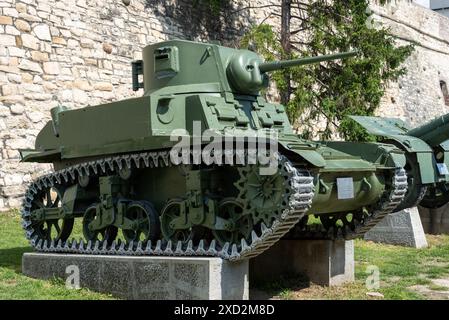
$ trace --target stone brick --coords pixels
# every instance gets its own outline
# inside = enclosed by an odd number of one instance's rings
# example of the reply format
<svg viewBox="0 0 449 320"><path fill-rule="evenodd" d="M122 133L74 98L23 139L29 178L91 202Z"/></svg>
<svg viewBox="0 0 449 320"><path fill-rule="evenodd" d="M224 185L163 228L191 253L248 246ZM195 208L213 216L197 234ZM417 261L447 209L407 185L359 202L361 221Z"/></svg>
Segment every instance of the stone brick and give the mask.
<svg viewBox="0 0 449 320"><path fill-rule="evenodd" d="M54 83L48 82L44 82L43 85L44 89L46 89L48 91L52 91L57 89L58 88Z"/></svg>
<svg viewBox="0 0 449 320"><path fill-rule="evenodd" d="M18 11L14 8L3 8L3 15L10 17L14 17L14 18L18 17Z"/></svg>
<svg viewBox="0 0 449 320"><path fill-rule="evenodd" d="M38 17L25 13L19 13L18 17L23 19L29 22L39 22L43 20Z"/></svg>
<svg viewBox="0 0 449 320"><path fill-rule="evenodd" d="M36 112L31 112L28 114L27 115L30 120L34 123L37 123L45 119L43 114L40 112L34 111Z"/></svg>
<svg viewBox="0 0 449 320"><path fill-rule="evenodd" d="M35 92L39 92L37 93L43 92L43 90L42 86L35 84L31 84L25 83L27 84L22 84L20 87L21 90L24 91ZM38 76L35 76L34 78L38 77L38 78L42 79ZM37 82L34 80L33 78L33 82Z"/></svg>
<svg viewBox="0 0 449 320"><path fill-rule="evenodd" d="M10 96L0 96L0 102L2 102L8 104L20 103L24 103L24 97L21 95L12 95Z"/></svg>
<svg viewBox="0 0 449 320"><path fill-rule="evenodd" d="M10 115L10 112L9 108L2 104L0 104L0 117L6 117Z"/></svg>
<svg viewBox="0 0 449 320"><path fill-rule="evenodd" d="M45 61L49 61L49 58L47 53L38 51L32 51L31 54L32 59L36 61L42 62Z"/></svg>
<svg viewBox="0 0 449 320"><path fill-rule="evenodd" d="M78 79L73 82L73 87L79 89L83 90L84 91L92 91L93 89L93 88L89 83L89 82L84 80Z"/></svg>
<svg viewBox="0 0 449 320"><path fill-rule="evenodd" d="M7 25L5 28L5 32L6 34L15 35L20 35L19 29L18 31L14 26Z"/></svg>
<svg viewBox="0 0 449 320"><path fill-rule="evenodd" d="M23 73L21 76L23 81L27 83L29 83L33 81L33 76L28 73Z"/></svg>
<svg viewBox="0 0 449 320"><path fill-rule="evenodd" d="M10 57L9 60L9 65L12 66L17 66L19 61L20 60L16 57Z"/></svg>
<svg viewBox="0 0 449 320"><path fill-rule="evenodd" d="M40 65L38 63L34 62L24 59L23 58L18 67L19 69L31 71L42 73L42 69Z"/></svg>
<svg viewBox="0 0 449 320"><path fill-rule="evenodd" d="M49 4L44 2L39 2L38 7L36 7L40 10L47 12L51 12L51 8Z"/></svg>
<svg viewBox="0 0 449 320"><path fill-rule="evenodd" d="M80 40L80 44L82 48L94 48L94 41L90 39L82 38Z"/></svg>
<svg viewBox="0 0 449 320"><path fill-rule="evenodd" d="M49 74L56 75L60 73L60 68L59 63L55 62L44 62L43 66L45 73Z"/></svg>
<svg viewBox="0 0 449 320"><path fill-rule="evenodd" d="M27 12L27 8L26 4L22 3L17 3L16 6L16 10L20 13L25 13Z"/></svg>
<svg viewBox="0 0 449 320"><path fill-rule="evenodd" d="M94 87L96 90L105 91L112 91L113 89L113 87L111 83L101 82L97 82L99 83L94 83Z"/></svg>
<svg viewBox="0 0 449 320"><path fill-rule="evenodd" d="M74 48L78 48L79 46L79 41L72 39L68 39L67 43L68 47Z"/></svg>
<svg viewBox="0 0 449 320"><path fill-rule="evenodd" d="M5 85L1 86L1 89L2 95L8 96L6 95L14 95L18 93L18 89L17 85L7 84L9 85Z"/></svg>
<svg viewBox="0 0 449 320"><path fill-rule="evenodd" d="M24 95L26 99L38 101L47 101L52 99L52 95L51 94L37 93L25 93Z"/></svg>
<svg viewBox="0 0 449 320"><path fill-rule="evenodd" d="M16 74L8 74L8 80L12 83L21 83L22 81L22 79L20 75Z"/></svg>
<svg viewBox="0 0 449 320"><path fill-rule="evenodd" d="M85 66L86 65L90 65L97 66L98 64L96 59L93 59L88 58L84 59Z"/></svg>
<svg viewBox="0 0 449 320"><path fill-rule="evenodd" d="M50 41L52 40L50 32L49 26L45 24L39 24L33 28L33 31L36 36L41 40Z"/></svg>
<svg viewBox="0 0 449 320"><path fill-rule="evenodd" d="M3 25L12 25L12 18L9 16L0 16L0 24Z"/></svg>
<svg viewBox="0 0 449 320"><path fill-rule="evenodd" d="M108 43L104 43L103 45L103 49L107 54L111 54L113 50L113 49L112 45Z"/></svg>
<svg viewBox="0 0 449 320"><path fill-rule="evenodd" d="M23 114L24 110L24 107L21 105L15 104L10 107L10 110L12 114L17 114L15 115Z"/></svg>
<svg viewBox="0 0 449 320"><path fill-rule="evenodd" d="M31 31L31 27L29 23L27 21L19 19L17 19L14 23L17 29L23 32L29 32Z"/></svg>
<svg viewBox="0 0 449 320"><path fill-rule="evenodd" d="M62 45L66 45L67 43L65 39L60 37L53 37L52 40L53 43L56 44Z"/></svg>
<svg viewBox="0 0 449 320"><path fill-rule="evenodd" d="M14 36L12 35L0 34L0 42L2 45L3 46L15 46L16 44L16 40Z"/></svg>
<svg viewBox="0 0 449 320"><path fill-rule="evenodd" d="M4 179L6 185L20 185L22 182L22 175L20 174L7 174Z"/></svg>
<svg viewBox="0 0 449 320"><path fill-rule="evenodd" d="M85 106L85 103L86 105L88 101L88 97L87 95L84 91L77 89L73 89L72 93L73 99L75 102L80 104L81 105Z"/></svg>
<svg viewBox="0 0 449 320"><path fill-rule="evenodd" d="M19 69L15 66L3 65L2 66L0 62L0 71L8 73L18 73L19 71Z"/></svg>
<svg viewBox="0 0 449 320"><path fill-rule="evenodd" d="M9 47L8 50L10 56L17 57L24 57L25 55L25 50L15 47Z"/></svg>
<svg viewBox="0 0 449 320"><path fill-rule="evenodd" d="M43 79L38 75L35 75L33 78L33 83L42 84ZM42 86L39 86L39 87L41 90L39 92L42 90Z"/></svg>
<svg viewBox="0 0 449 320"><path fill-rule="evenodd" d="M35 50L38 50L39 46L39 40L34 36L30 34L22 34L21 39L22 46L28 48Z"/></svg>

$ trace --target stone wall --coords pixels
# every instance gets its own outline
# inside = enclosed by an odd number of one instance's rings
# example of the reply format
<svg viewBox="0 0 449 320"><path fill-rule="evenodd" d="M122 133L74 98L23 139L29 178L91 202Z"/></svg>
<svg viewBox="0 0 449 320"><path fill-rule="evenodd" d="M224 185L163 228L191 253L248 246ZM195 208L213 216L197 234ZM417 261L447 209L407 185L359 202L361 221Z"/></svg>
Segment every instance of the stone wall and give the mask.
<svg viewBox="0 0 449 320"><path fill-rule="evenodd" d="M415 43L415 50L410 58L406 61L405 66L408 71L406 75L400 78L398 82L390 84L377 113L381 116L394 117L399 117L413 125L419 125L435 117L449 112L449 105L445 104L440 82L446 82L449 89L449 18L415 4L399 1L388 7L381 8L373 5L373 10L382 23L390 28L391 32L397 37L400 44Z"/></svg>
<svg viewBox="0 0 449 320"><path fill-rule="evenodd" d="M207 10L193 11L189 1L134 0L126 7L121 0L110 1L90 0L0 0L0 211L12 207L18 207L26 183L51 166L19 163L19 148L33 148L36 135L50 118L50 109L60 104L70 107L80 107L118 100L136 95L131 90L131 74L130 61L141 58L141 49L148 44L173 38L206 39L218 39L229 43L238 38L248 26L267 18L272 10L271 4L278 1L259 0L255 1L225 1L231 14L224 17L211 17Z"/></svg>
<svg viewBox="0 0 449 320"><path fill-rule="evenodd" d="M219 17L213 16L206 10L192 10L189 0L132 0L130 6L125 6L121 0L110 1L90 0L0 0L0 211L19 206L25 183L49 169L48 165L20 164L18 148L32 148L36 135L50 117L49 109L61 103L69 107L81 107L122 99L136 95L131 89L130 61L140 58L142 48L147 44L172 38L205 39L218 39L228 45L235 45L237 40L250 25L264 21L279 28L279 17L270 13L279 11L279 0L224 0L228 14ZM436 13L413 4L398 2L395 6L385 9L373 5L373 10L385 25L389 25L400 43L416 42L416 50L406 64L409 72L396 83L390 84L378 114L384 116L398 116L414 125L428 120L437 115L449 112L444 100L439 81L445 81L449 87L449 19Z"/></svg>

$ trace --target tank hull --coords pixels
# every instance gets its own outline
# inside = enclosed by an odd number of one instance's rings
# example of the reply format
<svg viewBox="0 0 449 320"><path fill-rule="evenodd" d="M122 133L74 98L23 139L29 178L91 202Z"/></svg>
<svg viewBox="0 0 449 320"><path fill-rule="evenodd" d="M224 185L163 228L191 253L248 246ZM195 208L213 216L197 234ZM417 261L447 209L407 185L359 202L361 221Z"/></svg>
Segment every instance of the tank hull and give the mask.
<svg viewBox="0 0 449 320"><path fill-rule="evenodd" d="M393 144L313 141L302 140L293 130L283 105L268 102L258 93L268 80L266 72L284 64L264 64L254 52L226 48L215 45L176 40L148 46L143 50L143 60L133 65L134 88L144 88L145 92L142 97L68 111L62 106L52 109L52 118L39 133L33 150L21 150L23 162L53 163L55 171L32 182L26 192L22 216L27 237L37 250L97 254L208 255L233 260L252 258L266 250L289 232L298 238L306 235L350 239L362 236L376 222L402 204L407 192L407 178L405 170L407 151ZM311 230L310 217L317 219L326 232L325 236ZM290 61L288 65L340 58L341 54L312 60ZM82 241L69 240L74 235L76 222L81 224ZM143 72L144 84L137 82Z"/></svg>

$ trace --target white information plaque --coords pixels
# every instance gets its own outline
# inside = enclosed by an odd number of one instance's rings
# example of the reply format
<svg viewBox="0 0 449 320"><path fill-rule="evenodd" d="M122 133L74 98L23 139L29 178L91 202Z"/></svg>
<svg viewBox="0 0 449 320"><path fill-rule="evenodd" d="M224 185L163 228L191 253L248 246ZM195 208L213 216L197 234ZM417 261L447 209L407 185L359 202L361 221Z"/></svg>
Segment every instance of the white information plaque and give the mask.
<svg viewBox="0 0 449 320"><path fill-rule="evenodd" d="M353 199L354 197L354 189L353 180L352 176L347 178L337 178L337 185L338 199L340 200L349 199Z"/></svg>
<svg viewBox="0 0 449 320"><path fill-rule="evenodd" d="M440 175L449 175L449 171L446 164L444 163L437 163L437 167Z"/></svg>

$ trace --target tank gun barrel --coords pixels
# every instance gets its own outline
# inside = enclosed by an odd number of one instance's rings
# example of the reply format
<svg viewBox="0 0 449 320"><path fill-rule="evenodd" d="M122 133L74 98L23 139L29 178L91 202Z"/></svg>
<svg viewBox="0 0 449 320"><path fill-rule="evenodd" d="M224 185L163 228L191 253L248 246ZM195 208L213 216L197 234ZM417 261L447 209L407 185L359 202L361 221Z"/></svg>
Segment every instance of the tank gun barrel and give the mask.
<svg viewBox="0 0 449 320"><path fill-rule="evenodd" d="M358 53L358 51L352 51L348 52L334 54L313 57L309 57L298 59L281 61L265 62L260 64L259 69L261 73L264 73L291 67L311 64L340 59L343 59L356 56Z"/></svg>
<svg viewBox="0 0 449 320"><path fill-rule="evenodd" d="M433 120L419 127L410 130L407 134L421 139L426 142L431 146L434 147L449 139L449 113Z"/></svg>

